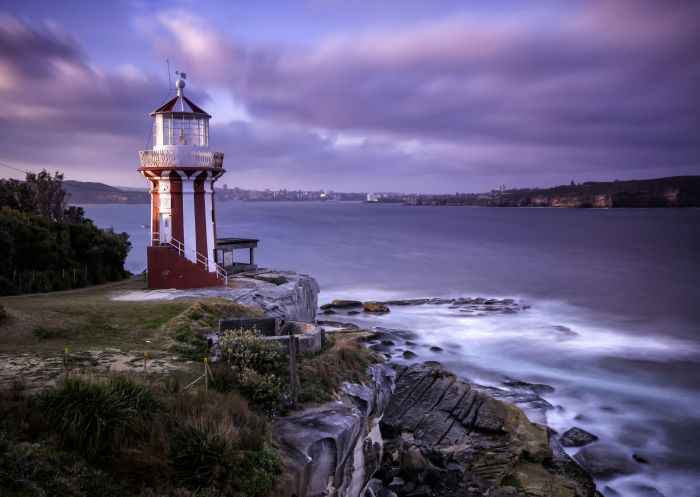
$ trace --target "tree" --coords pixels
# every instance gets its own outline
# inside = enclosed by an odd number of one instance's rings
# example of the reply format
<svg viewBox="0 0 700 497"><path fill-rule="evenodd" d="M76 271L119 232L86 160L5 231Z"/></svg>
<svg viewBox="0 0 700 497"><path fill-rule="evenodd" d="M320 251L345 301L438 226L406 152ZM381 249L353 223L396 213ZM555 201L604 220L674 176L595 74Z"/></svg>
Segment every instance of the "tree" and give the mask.
<svg viewBox="0 0 700 497"><path fill-rule="evenodd" d="M44 169L39 174L31 173L27 173L26 178L26 183L32 187L36 193L36 212L41 215L55 221L62 221L64 216L69 196L62 186L64 175L57 171L53 176Z"/></svg>

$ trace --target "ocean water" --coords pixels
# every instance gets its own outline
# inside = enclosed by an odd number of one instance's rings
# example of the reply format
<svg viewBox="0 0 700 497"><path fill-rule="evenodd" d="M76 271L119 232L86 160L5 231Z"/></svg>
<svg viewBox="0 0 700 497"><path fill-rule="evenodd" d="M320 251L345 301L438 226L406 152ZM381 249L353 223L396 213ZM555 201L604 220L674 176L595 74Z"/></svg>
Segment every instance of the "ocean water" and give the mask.
<svg viewBox="0 0 700 497"><path fill-rule="evenodd" d="M336 298L380 300L434 297L478 297L513 298L530 309L516 314L468 317L441 306L394 307L389 315L352 317L358 324L413 331L417 336L413 350L420 360L436 360L468 379L497 387L507 377L554 386L555 392L542 396L558 408L548 411L546 423L561 432L575 425L584 428L628 455L637 454L648 460L634 475L598 483L605 494L606 485L624 496L647 496L651 486L667 497L697 497L700 486L700 414L700 209L579 210L448 207L411 207L387 204L341 203L234 202L217 204L217 235L260 238L255 261L265 267L294 270L315 276L322 288L320 302ZM134 246L126 263L133 272L144 270L148 212L146 205L85 205L87 215L100 226L129 232ZM428 351L431 345L443 347L442 354ZM574 333L560 333L562 325Z"/></svg>

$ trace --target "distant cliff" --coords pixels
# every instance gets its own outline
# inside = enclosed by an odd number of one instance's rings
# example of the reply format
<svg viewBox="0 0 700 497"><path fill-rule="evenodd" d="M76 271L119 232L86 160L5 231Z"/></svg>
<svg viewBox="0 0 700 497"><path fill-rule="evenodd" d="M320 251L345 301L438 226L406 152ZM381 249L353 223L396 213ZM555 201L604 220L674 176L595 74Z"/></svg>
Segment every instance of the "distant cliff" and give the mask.
<svg viewBox="0 0 700 497"><path fill-rule="evenodd" d="M416 205L457 205L503 207L557 207L580 208L618 208L685 207L700 207L700 176L679 176L654 179L606 182L590 182L566 185L542 189L516 189L477 194L465 194L445 196L425 196L412 203Z"/></svg>
<svg viewBox="0 0 700 497"><path fill-rule="evenodd" d="M69 201L70 204L123 204L150 203L150 198L149 194L145 189L141 191L124 190L119 188L96 182L84 182L67 180L62 183L64 188L70 196Z"/></svg>

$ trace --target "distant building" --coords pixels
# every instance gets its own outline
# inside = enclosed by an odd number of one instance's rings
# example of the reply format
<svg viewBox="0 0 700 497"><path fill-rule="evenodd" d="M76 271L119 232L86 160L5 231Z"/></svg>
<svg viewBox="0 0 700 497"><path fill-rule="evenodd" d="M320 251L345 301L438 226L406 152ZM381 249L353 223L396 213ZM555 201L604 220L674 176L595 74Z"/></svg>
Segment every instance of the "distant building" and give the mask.
<svg viewBox="0 0 700 497"><path fill-rule="evenodd" d="M374 193L368 193L366 197L366 201L369 202L379 202L379 200L380 196L378 194Z"/></svg>

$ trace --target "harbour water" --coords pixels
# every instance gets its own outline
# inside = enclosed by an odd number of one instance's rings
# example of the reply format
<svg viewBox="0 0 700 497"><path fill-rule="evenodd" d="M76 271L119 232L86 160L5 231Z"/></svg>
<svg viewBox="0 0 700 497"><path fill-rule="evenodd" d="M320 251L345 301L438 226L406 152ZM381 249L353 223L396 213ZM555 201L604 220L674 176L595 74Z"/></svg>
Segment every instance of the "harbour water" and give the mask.
<svg viewBox="0 0 700 497"><path fill-rule="evenodd" d="M559 433L575 425L594 433L605 443L629 456L635 454L649 463L639 464L634 474L598 484L626 496L652 496L655 488L667 497L695 497L700 487L700 381L700 209L575 210L425 207L339 202L243 202L217 204L217 235L261 239L255 261L265 267L296 270L316 277L322 289L321 303L336 298L379 300L442 297L513 298L530 309L508 315L467 316L443 306L394 307L386 316L352 316L359 325L414 331L416 360L437 360L450 370L481 384L499 386L507 378L551 385L555 390L542 396L557 408L547 411L547 423ZM85 205L86 212L99 226L130 232L133 248L126 264L134 273L145 269L148 211L145 205ZM429 346L439 346L443 352L430 352Z"/></svg>

